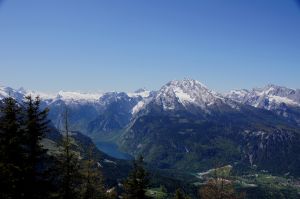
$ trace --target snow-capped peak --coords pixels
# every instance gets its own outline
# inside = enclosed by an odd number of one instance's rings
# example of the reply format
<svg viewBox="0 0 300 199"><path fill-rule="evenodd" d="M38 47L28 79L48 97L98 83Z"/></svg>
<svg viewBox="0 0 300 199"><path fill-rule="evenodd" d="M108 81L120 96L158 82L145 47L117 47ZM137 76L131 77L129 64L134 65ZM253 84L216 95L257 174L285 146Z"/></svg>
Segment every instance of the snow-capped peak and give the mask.
<svg viewBox="0 0 300 199"><path fill-rule="evenodd" d="M0 86L0 95L1 99L9 96L9 92L7 88L8 87Z"/></svg>
<svg viewBox="0 0 300 199"><path fill-rule="evenodd" d="M41 100L48 102L46 103L51 103L56 101L57 100L62 100L66 102L94 102L98 100L102 95L102 93L87 93L60 91L56 94L52 93L36 92L38 91L27 90L23 88L17 89L16 90L9 87L0 86L0 99L10 96L14 97L17 101L21 101L24 100L25 96L31 95L31 96L35 97L39 96Z"/></svg>
<svg viewBox="0 0 300 199"><path fill-rule="evenodd" d="M22 101L24 97L24 96L23 92L21 92L12 88L3 86L0 86L0 100L4 98L9 97L9 96L14 98L18 101Z"/></svg>
<svg viewBox="0 0 300 199"><path fill-rule="evenodd" d="M99 99L102 95L102 93L83 93L77 92L63 91L59 91L59 92L56 97L56 99L60 99L66 101L82 101L93 102L99 100Z"/></svg>
<svg viewBox="0 0 300 199"><path fill-rule="evenodd" d="M250 91L246 90L235 90L226 95L229 98L235 101L246 104L256 107L260 108L264 108L270 110L277 107L282 104L284 104L292 106L300 106L300 90L296 90L272 84L270 84L262 88L255 88Z"/></svg>
<svg viewBox="0 0 300 199"><path fill-rule="evenodd" d="M152 92L143 88L141 89L139 89L132 93L128 93L126 94L130 97L139 97L146 98L150 96L151 93Z"/></svg>
<svg viewBox="0 0 300 199"><path fill-rule="evenodd" d="M245 89L241 89L243 90L231 90L229 93L225 94L225 96L235 101L239 102L243 102L247 95L248 95L250 91Z"/></svg>
<svg viewBox="0 0 300 199"><path fill-rule="evenodd" d="M185 79L183 80L175 80L171 81L162 87L158 92L155 98L155 102L160 105L162 105L164 110L171 110L175 109L178 105L182 105L185 107L189 105L193 105L199 107L204 108L211 105L215 103L217 99L220 99L220 96L216 93L210 90L203 84L198 81L189 79Z"/></svg>

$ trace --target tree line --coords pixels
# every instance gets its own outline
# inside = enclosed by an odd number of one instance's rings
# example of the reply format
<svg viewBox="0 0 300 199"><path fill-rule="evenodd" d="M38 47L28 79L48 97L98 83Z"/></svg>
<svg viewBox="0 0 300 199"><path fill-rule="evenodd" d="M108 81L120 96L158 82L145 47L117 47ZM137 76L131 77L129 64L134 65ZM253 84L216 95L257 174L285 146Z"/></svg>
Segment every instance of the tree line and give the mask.
<svg viewBox="0 0 300 199"><path fill-rule="evenodd" d="M4 98L0 104L0 198L7 199L94 199L113 199L117 198L130 199L147 199L146 193L149 183L149 175L144 167L143 157L141 156L133 162L133 168L128 177L122 184L122 193L118 194L114 189L107 190L101 170L97 163L93 158L93 148L91 147L84 158L80 158L80 156L74 149L74 141L71 135L68 123L68 112L66 108L65 114L64 129L62 132L62 139L58 146L59 151L58 155L54 156L48 155L47 150L42 146L41 142L47 133L50 133L48 117L48 108L42 109L39 97L34 98L28 95L22 103L19 103L11 97ZM216 181L211 181L199 191L200 195L202 199L218 199L237 198L233 189L228 184L222 182L221 187L218 180ZM179 189L173 195L173 199L187 199L191 198Z"/></svg>

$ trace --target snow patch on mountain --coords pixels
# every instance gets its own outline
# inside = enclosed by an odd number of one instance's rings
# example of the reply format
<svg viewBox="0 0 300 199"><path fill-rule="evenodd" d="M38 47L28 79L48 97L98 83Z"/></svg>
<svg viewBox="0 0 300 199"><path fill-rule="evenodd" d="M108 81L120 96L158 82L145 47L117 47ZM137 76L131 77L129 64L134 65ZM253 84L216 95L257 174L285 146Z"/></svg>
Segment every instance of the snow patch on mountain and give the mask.
<svg viewBox="0 0 300 199"><path fill-rule="evenodd" d="M93 101L98 101L99 99L102 95L102 93L86 93L72 92L60 91L57 95L56 99L61 99L67 101L90 101L95 102Z"/></svg>
<svg viewBox="0 0 300 199"><path fill-rule="evenodd" d="M26 91L25 90L24 95L31 95L33 97L38 97L36 96L40 97L41 100L54 100L56 98L57 94L47 93L42 92L30 91Z"/></svg>
<svg viewBox="0 0 300 199"><path fill-rule="evenodd" d="M0 89L0 97L1 99L9 96L9 92L7 92L6 88L1 86Z"/></svg>
<svg viewBox="0 0 300 199"><path fill-rule="evenodd" d="M138 90L132 93L128 93L126 94L130 97L139 97L146 98L150 96L151 92L151 91L144 89L138 89Z"/></svg>
<svg viewBox="0 0 300 199"><path fill-rule="evenodd" d="M24 94L22 89L17 90L9 87L0 86L0 99L2 99L10 96L11 97L12 97L18 101L22 101L24 98Z"/></svg>
<svg viewBox="0 0 300 199"><path fill-rule="evenodd" d="M249 91L247 90L236 90L232 91L225 96L229 98L240 103L241 103L253 106L258 108L262 108L270 110L278 108L281 104L284 104L290 106L300 106L300 90L298 89L296 90L284 87L274 85L270 84L263 88L255 88Z"/></svg>
<svg viewBox="0 0 300 199"><path fill-rule="evenodd" d="M234 90L230 91L227 95L226 93L226 96L230 96L230 98L235 100L236 101L240 101L240 102L244 100L244 99L249 93L249 91L245 89L241 90Z"/></svg>
<svg viewBox="0 0 300 199"><path fill-rule="evenodd" d="M132 115L134 115L140 111L144 106L145 105L145 101L141 101L139 102L138 102L136 106L133 107L132 111Z"/></svg>
<svg viewBox="0 0 300 199"><path fill-rule="evenodd" d="M223 100L222 96L213 91L208 89L205 85L195 80L186 79L181 81L177 80L172 81L163 86L158 92L154 98L155 103L163 107L164 110L173 110L180 106L187 107L191 105L205 109L209 106L215 104L219 100Z"/></svg>
<svg viewBox="0 0 300 199"><path fill-rule="evenodd" d="M196 100L194 99L190 96L190 95L186 93L180 88L174 88L174 91L176 96L181 103L189 102L192 103Z"/></svg>
<svg viewBox="0 0 300 199"><path fill-rule="evenodd" d="M272 95L268 97L270 98L268 99L272 102L279 103L284 103L290 105L296 106L300 106L300 104L299 104L296 102L286 97L283 97Z"/></svg>

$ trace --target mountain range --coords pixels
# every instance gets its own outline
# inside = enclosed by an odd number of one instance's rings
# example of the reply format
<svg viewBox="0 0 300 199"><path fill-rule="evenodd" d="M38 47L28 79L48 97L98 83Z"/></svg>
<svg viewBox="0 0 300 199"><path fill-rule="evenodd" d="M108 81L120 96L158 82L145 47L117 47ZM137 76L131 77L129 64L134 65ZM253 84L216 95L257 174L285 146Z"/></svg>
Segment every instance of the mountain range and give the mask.
<svg viewBox="0 0 300 199"><path fill-rule="evenodd" d="M255 88L251 90L242 89L240 90L233 90L228 93L222 94L213 91L209 89L201 83L195 80L186 79L181 81L172 81L163 86L159 91L148 91L143 88L131 93L122 92L88 93L61 91L56 94L50 94L26 90L24 88L16 89L4 86L0 86L0 99L8 96L12 96L19 101L23 100L26 95L39 96L42 100L43 106L47 106L51 109L50 118L56 127L60 127L62 122L62 106L68 106L72 113L71 120L74 130L79 130L87 134L103 132L108 132L125 127L134 116L150 102L162 105L164 111L177 110L201 110L207 113L214 104L223 103L236 108L240 105L249 105L253 107L271 111L289 120L300 124L300 90L283 87L270 84L262 88Z"/></svg>
<svg viewBox="0 0 300 199"><path fill-rule="evenodd" d="M125 151L133 155L143 154L146 160L158 169L173 169L197 172L211 168L218 164L223 165L227 164L234 165L238 170L253 169L267 170L274 173L300 176L300 90L272 85L268 85L262 88L235 90L225 94L217 93L196 80L185 79L170 81L157 91L149 91L140 89L133 93L119 92L93 93L66 92L62 91L54 95L6 87L0 87L0 98L11 96L20 101L27 95L40 96L43 106L50 108L49 118L58 129L62 126L64 107L68 107L70 114L70 123L72 130L79 131L91 137L96 141L108 140L117 144Z"/></svg>

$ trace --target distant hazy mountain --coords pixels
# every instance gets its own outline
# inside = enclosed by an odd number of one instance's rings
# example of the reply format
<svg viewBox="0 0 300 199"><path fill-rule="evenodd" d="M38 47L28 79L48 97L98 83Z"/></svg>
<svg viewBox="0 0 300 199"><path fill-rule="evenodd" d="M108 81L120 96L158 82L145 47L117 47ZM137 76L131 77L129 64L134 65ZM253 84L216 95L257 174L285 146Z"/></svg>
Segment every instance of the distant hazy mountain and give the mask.
<svg viewBox="0 0 300 199"><path fill-rule="evenodd" d="M61 91L57 94L48 94L20 89L14 89L7 87L0 87L0 99L11 96L20 101L24 100L26 95L39 96L41 97L43 107L49 107L50 109L49 117L57 128L61 128L64 121L63 117L65 109L65 107L68 107L70 114L69 118L71 127L74 130L80 131L86 134L104 132L108 132L124 128L129 122L133 113L133 109L138 103L138 102L151 95L151 92L143 89L140 89L132 93L118 92L96 93L89 93L71 92Z"/></svg>
<svg viewBox="0 0 300 199"><path fill-rule="evenodd" d="M257 88L250 90L233 90L225 96L237 102L244 104L250 105L254 107L261 108L272 111L277 114L282 116L288 119L296 122L300 124L300 89L292 89L284 87L273 85L268 85L263 88Z"/></svg>

